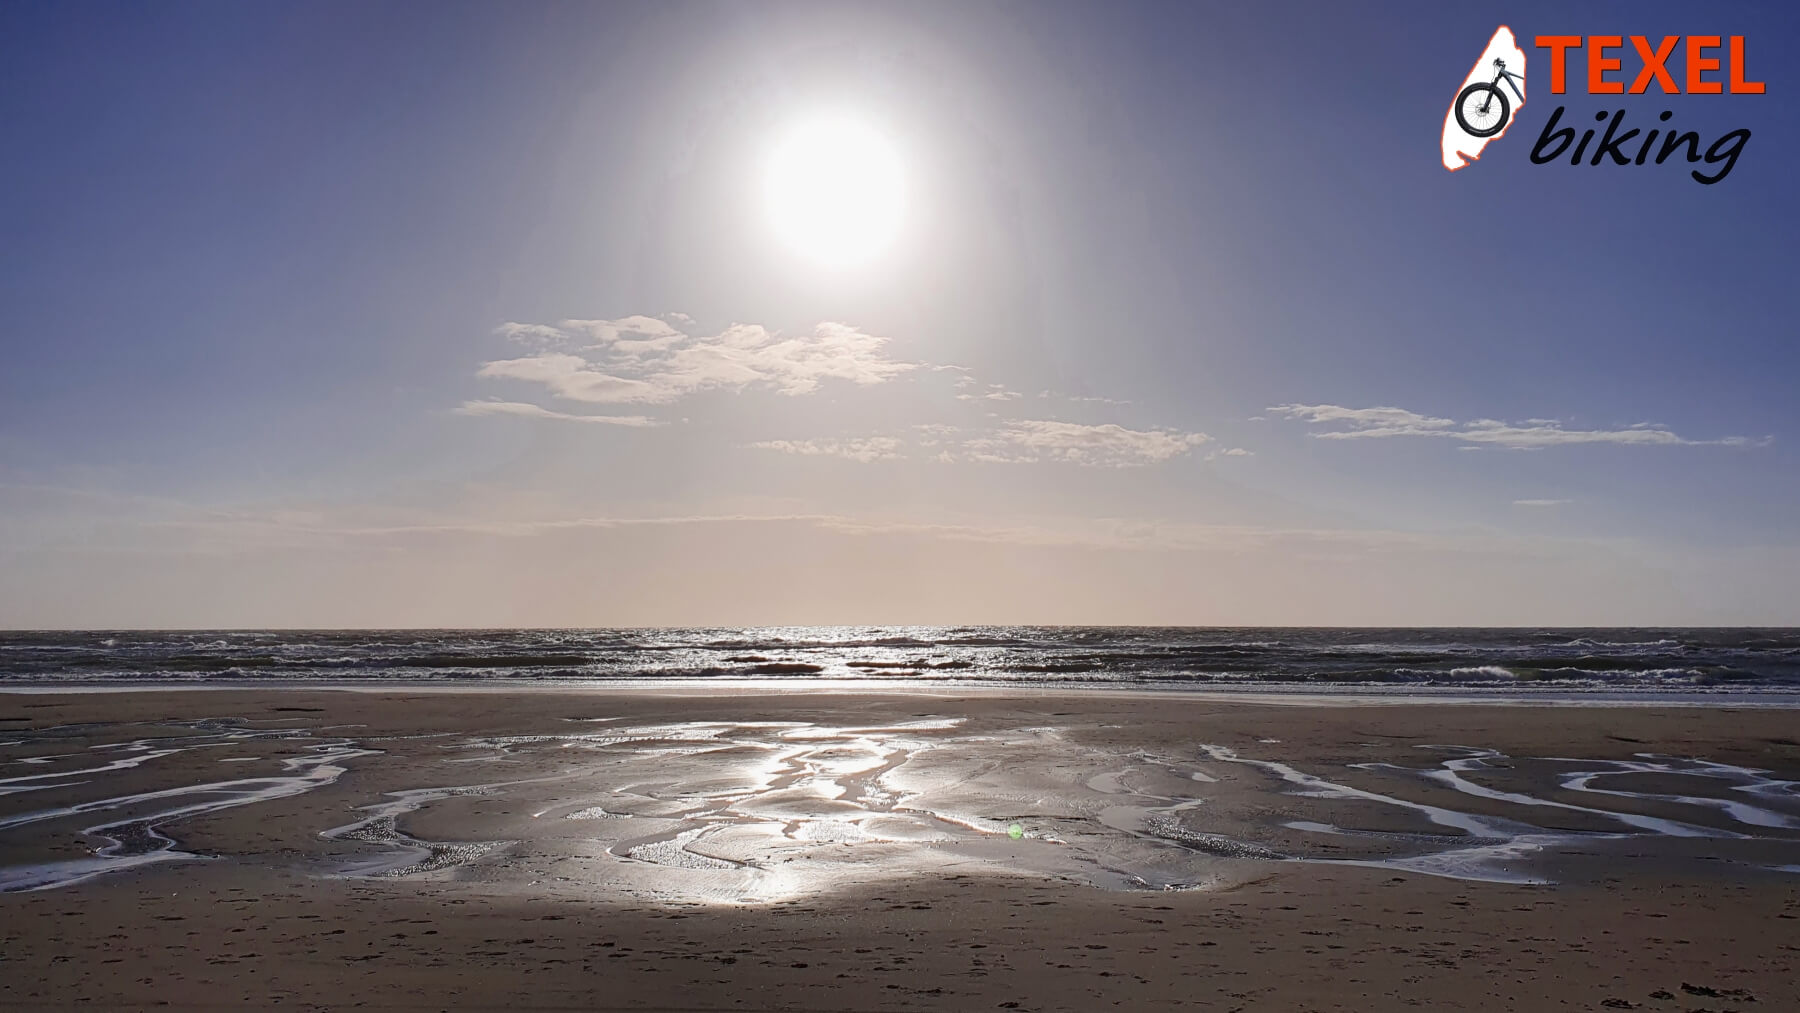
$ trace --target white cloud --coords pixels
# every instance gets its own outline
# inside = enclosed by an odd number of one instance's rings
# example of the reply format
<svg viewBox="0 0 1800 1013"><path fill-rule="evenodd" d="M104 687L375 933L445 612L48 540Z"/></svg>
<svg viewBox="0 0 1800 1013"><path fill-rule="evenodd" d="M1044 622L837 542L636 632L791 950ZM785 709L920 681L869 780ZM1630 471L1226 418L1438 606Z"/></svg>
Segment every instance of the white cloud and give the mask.
<svg viewBox="0 0 1800 1013"><path fill-rule="evenodd" d="M1018 392L1010 390L1001 384L988 384L985 391L977 393L966 393L955 395L960 400L984 400L1007 401L1020 399L1022 395ZM965 376L959 386L972 382L971 378Z"/></svg>
<svg viewBox="0 0 1800 1013"><path fill-rule="evenodd" d="M939 446L949 442L953 442L956 436L963 431L959 426L939 423L921 423L911 427L919 434L918 442L921 446L932 447Z"/></svg>
<svg viewBox="0 0 1800 1013"><path fill-rule="evenodd" d="M1004 423L999 430L962 442L963 455L972 460L1012 463L1055 461L1090 466L1119 467L1140 466L1164 461L1183 455L1210 439L1205 434L1163 430L1133 430L1115 424L1089 425L1048 420L1018 420Z"/></svg>
<svg viewBox="0 0 1800 1013"><path fill-rule="evenodd" d="M539 347L548 347L564 341L567 336L558 328L537 324L506 322L495 329L495 333L517 343Z"/></svg>
<svg viewBox="0 0 1800 1013"><path fill-rule="evenodd" d="M540 347L537 355L486 362L477 375L540 384L558 398L593 403L668 403L699 391L763 389L794 397L815 392L826 381L838 380L860 385L875 385L916 368L916 364L894 360L883 352L888 340L839 323L820 323L808 334L786 336L757 325L736 324L713 336L689 334L664 321L643 315L610 320L567 320L556 326L510 323L499 328L503 336Z"/></svg>
<svg viewBox="0 0 1800 1013"><path fill-rule="evenodd" d="M1122 406L1132 404L1127 400L1122 400L1103 397L1066 394L1062 394L1049 390L1043 390L1038 393L1038 398L1051 399L1061 399L1069 402L1084 403L1097 403Z"/></svg>
<svg viewBox="0 0 1800 1013"><path fill-rule="evenodd" d="M1008 464L1058 462L1094 467L1128 467L1154 464L1182 456L1210 439L1205 434L1163 430L1133 430L1115 424L1087 425L1046 420L1005 421L993 429L973 430L942 424L913 425L911 438L877 436L848 439L776 440L748 444L754 448L801 455L838 456L860 461L906 457L911 449L925 450L921 457L943 463L975 462ZM1250 452L1237 449L1231 456L1246 456Z"/></svg>
<svg viewBox="0 0 1800 1013"><path fill-rule="evenodd" d="M1289 404L1270 407L1272 413L1318 425L1335 425L1343 427L1310 434L1321 439L1345 439L1407 437L1441 437L1476 445L1490 445L1518 449L1534 449L1559 445L1605 443L1637 445L1696 445L1757 446L1760 442L1739 436L1700 440L1685 438L1658 424L1638 423L1623 429L1601 430L1566 429L1558 419L1529 419L1515 424L1487 418L1461 422L1391 407L1355 409L1332 405Z"/></svg>
<svg viewBox="0 0 1800 1013"><path fill-rule="evenodd" d="M803 456L827 456L840 457L864 463L882 459L890 459L902 456L900 452L905 445L900 439L889 437L868 437L839 440L825 439L801 440L775 440L752 443L750 447Z"/></svg>
<svg viewBox="0 0 1800 1013"><path fill-rule="evenodd" d="M458 414L472 416L507 415L562 420L585 423L606 424L633 427L643 427L661 425L658 421L642 416L582 415L552 411L533 404L488 400L484 401L466 401L454 411Z"/></svg>
<svg viewBox="0 0 1800 1013"><path fill-rule="evenodd" d="M1319 424L1346 423L1361 434L1387 434L1387 430L1421 430L1434 431L1455 427L1455 422L1449 419L1436 418L1394 407L1382 407L1353 409L1332 405L1311 405L1289 404L1268 408L1274 413Z"/></svg>
<svg viewBox="0 0 1800 1013"><path fill-rule="evenodd" d="M1206 455L1206 460L1213 460L1219 457L1243 457L1254 456L1254 452L1243 448L1226 448L1211 452Z"/></svg>
<svg viewBox="0 0 1800 1013"><path fill-rule="evenodd" d="M570 400L598 403L642 402L656 403L673 399L664 388L644 381L629 379L589 369L587 360L572 354L551 353L516 359L490 361L477 374L484 378L512 379L541 384L557 396Z"/></svg>
<svg viewBox="0 0 1800 1013"><path fill-rule="evenodd" d="M953 374L955 399L974 402L1018 402L1025 396L1003 384L979 382L966 367L899 361L886 353L887 339L844 324L825 322L800 335L783 335L756 324L735 324L713 335L695 334L691 318L671 313L660 318L640 315L609 319L570 319L551 324L507 322L496 333L529 348L529 354L484 362L477 376L534 385L554 398L587 404L668 404L703 391L767 391L787 396L807 396L833 381L871 387L918 369ZM755 448L802 456L829 456L864 462L920 454L943 462L1058 462L1094 467L1146 466L1183 456L1210 440L1204 433L1031 419L1000 421L990 414L989 428L964 429L947 425L921 425L909 433L832 439L772 440L748 444ZM521 400L468 401L457 411L470 415L511 415L629 425L657 424L644 416L589 416L560 412ZM1095 397L1071 397L1047 391L1041 396L1099 403L1123 403ZM1220 451L1223 456L1249 456L1237 448Z"/></svg>
<svg viewBox="0 0 1800 1013"><path fill-rule="evenodd" d="M1515 499L1512 505L1526 507L1553 507L1567 504L1572 501L1566 499Z"/></svg>
<svg viewBox="0 0 1800 1013"><path fill-rule="evenodd" d="M658 319L640 315L635 315L613 320L564 320L561 325L563 329L584 336L592 342L588 350L609 350L620 357L633 358L671 349L686 339L686 335L672 326Z"/></svg>

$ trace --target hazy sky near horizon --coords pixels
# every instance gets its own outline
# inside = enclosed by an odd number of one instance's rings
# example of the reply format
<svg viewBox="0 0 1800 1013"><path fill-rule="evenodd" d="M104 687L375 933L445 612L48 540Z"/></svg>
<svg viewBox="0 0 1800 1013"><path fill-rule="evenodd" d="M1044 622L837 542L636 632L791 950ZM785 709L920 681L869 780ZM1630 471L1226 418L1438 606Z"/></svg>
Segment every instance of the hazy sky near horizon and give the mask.
<svg viewBox="0 0 1800 1013"><path fill-rule="evenodd" d="M1790 6L1325 4L321 3L18 4L0 9L0 222L0 627L984 623L1561 625L1800 624L1800 349L1796 345L1796 15ZM1528 43L1535 34L1740 34L1762 96L1551 96L1544 51L1528 48L1528 102L1479 163L1452 175L1439 164L1439 131L1454 91L1500 21ZM768 205L769 164L793 130L825 116L876 136L898 179L892 238L852 265L793 247ZM1554 108L1583 130L1600 110L1626 109L1626 127L1753 132L1729 177L1705 187L1683 165L1532 165L1531 145Z"/></svg>

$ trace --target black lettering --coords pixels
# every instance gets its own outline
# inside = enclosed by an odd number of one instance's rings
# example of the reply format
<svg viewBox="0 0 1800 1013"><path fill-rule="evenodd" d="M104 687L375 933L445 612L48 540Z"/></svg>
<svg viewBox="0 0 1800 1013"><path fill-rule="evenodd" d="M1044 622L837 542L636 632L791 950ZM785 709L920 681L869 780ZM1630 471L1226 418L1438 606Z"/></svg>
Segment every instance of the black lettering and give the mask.
<svg viewBox="0 0 1800 1013"><path fill-rule="evenodd" d="M1629 128L1623 130L1627 109L1596 112L1594 121L1606 124L1603 130L1589 129L1576 140L1577 127L1561 125L1567 106L1554 108L1529 154L1533 164L1547 164L1569 154L1569 165L1581 165L1598 133L1599 139L1588 164L1598 167L1610 157L1614 165L1645 165L1655 150L1655 161L1658 166L1677 153L1685 154L1687 163L1704 162L1708 170L1690 169L1690 176L1706 186L1721 181L1732 172L1751 135L1750 129L1737 129L1724 134L1702 152L1702 137L1695 131ZM1661 123L1670 124L1674 111L1664 109L1657 118ZM1636 148L1634 158L1628 147Z"/></svg>
<svg viewBox="0 0 1800 1013"><path fill-rule="evenodd" d="M1749 129L1736 129L1722 136L1707 150L1705 161L1710 165L1724 160L1726 166L1711 177L1704 176L1698 171L1692 171L1691 175L1699 182L1710 185L1719 181L1726 177L1735 165L1738 156L1750 136ZM1721 152L1721 147L1728 141L1733 141L1728 151Z"/></svg>
<svg viewBox="0 0 1800 1013"><path fill-rule="evenodd" d="M1574 127L1566 127L1560 130L1555 130L1565 107L1558 106L1551 115L1531 152L1530 159L1535 164L1545 164L1559 157L1574 139ZM1553 138L1557 143L1555 149L1545 153L1544 148Z"/></svg>
<svg viewBox="0 0 1800 1013"><path fill-rule="evenodd" d="M1595 130L1586 130L1571 159L1570 165L1580 165L1583 159L1586 148L1595 135ZM1595 117L1597 121L1604 121L1608 115L1604 112L1599 112Z"/></svg>
<svg viewBox="0 0 1800 1013"><path fill-rule="evenodd" d="M1685 143L1690 147L1687 157L1688 162L1700 161L1702 156L1699 151L1700 138L1697 132L1690 131L1679 135L1672 130L1665 138L1662 148L1655 160L1657 164L1661 165L1678 146Z"/></svg>
<svg viewBox="0 0 1800 1013"><path fill-rule="evenodd" d="M1652 129L1646 136L1642 147L1635 160L1635 164L1644 165L1656 138L1661 132L1657 129ZM1658 118L1664 123L1672 117L1672 110L1666 110Z"/></svg>
<svg viewBox="0 0 1800 1013"><path fill-rule="evenodd" d="M1620 109L1613 116L1593 156L1591 165L1598 166L1604 157L1610 156L1617 165L1630 165L1630 157L1621 150L1622 145L1640 132L1636 127L1615 138L1615 134L1625 115L1625 109Z"/></svg>

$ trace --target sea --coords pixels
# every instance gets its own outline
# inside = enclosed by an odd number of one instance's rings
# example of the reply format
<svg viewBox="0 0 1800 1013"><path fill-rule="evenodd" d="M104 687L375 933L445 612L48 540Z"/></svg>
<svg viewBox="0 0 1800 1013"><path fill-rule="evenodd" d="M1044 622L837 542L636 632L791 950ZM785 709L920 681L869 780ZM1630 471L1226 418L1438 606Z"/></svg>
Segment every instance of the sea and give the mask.
<svg viewBox="0 0 1800 1013"><path fill-rule="evenodd" d="M1635 628L1174 628L1039 626L838 626L734 628L415 630L0 631L0 686L56 686L340 684L711 684L738 681L831 685L908 685L1401 694L1726 694L1800 697L1800 628Z"/></svg>

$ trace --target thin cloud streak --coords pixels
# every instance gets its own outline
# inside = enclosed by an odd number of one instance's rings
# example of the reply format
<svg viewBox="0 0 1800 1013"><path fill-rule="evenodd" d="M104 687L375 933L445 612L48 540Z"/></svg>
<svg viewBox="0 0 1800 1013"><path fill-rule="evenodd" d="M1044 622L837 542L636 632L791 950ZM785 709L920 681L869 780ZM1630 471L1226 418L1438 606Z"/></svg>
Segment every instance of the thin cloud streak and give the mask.
<svg viewBox="0 0 1800 1013"><path fill-rule="evenodd" d="M1007 422L994 434L964 441L964 452L973 460L1010 463L1052 461L1099 467L1135 467L1162 462L1185 455L1211 439L1204 433L1167 430L1134 430L1115 424L1089 425L1049 420L1019 420Z"/></svg>
<svg viewBox="0 0 1800 1013"><path fill-rule="evenodd" d="M776 451L792 455L839 457L863 463L884 459L899 458L904 445L901 440L890 437L868 437L854 439L768 440L749 444L750 448Z"/></svg>
<svg viewBox="0 0 1800 1013"><path fill-rule="evenodd" d="M929 459L941 463L995 463L1004 464L1061 463L1087 467L1125 468L1152 465L1176 458L1211 440L1206 434L1157 429L1136 430L1113 424L1091 425L1050 420L1013 420L973 433L957 427L925 423L914 427L916 448L929 452ZM895 437L879 436L850 439L776 440L748 444L754 448L799 455L843 457L863 462L906 457L907 442ZM1248 451L1236 450L1232 456L1248 455Z"/></svg>
<svg viewBox="0 0 1800 1013"><path fill-rule="evenodd" d="M918 364L894 360L883 352L888 340L840 323L820 322L810 333L787 336L753 324L735 324L714 335L692 335L654 317L632 316L611 320L566 320L555 326L510 322L496 329L503 337L537 348L536 354L484 363L478 377L520 381L541 386L557 398L592 403L666 404L702 391L764 389L788 396L811 394L833 379L863 386L878 384L917 368Z"/></svg>
<svg viewBox="0 0 1800 1013"><path fill-rule="evenodd" d="M804 335L784 337L759 325L735 324L712 336L693 334L692 319L674 313L664 318L636 315L610 319L565 319L556 324L506 322L494 332L531 353L484 363L477 376L533 384L555 398L594 404L667 404L702 391L746 392L759 389L790 397L814 393L830 380L872 387L916 370L955 373L954 399L1002 406L1025 398L1004 384L979 382L967 367L901 361L886 354L888 340L840 323L823 322ZM941 424L923 424L911 441L890 435L769 439L746 444L751 448L799 456L840 458L861 463L909 457L914 450L929 449L932 460L948 463L1056 463L1113 468L1143 467L1182 457L1211 440L1205 433L1158 428L1134 429L1115 423L1092 424L1048 419L1007 419L996 418L987 428L968 430ZM502 415L634 426L661 424L646 416L590 416L558 411L534 403L494 398L465 402L456 412L466 415ZM1248 456L1237 448L1217 452L1227 456ZM1114 403L1102 398L1081 397L1068 400ZM1046 390L1039 397L1062 397Z"/></svg>
<svg viewBox="0 0 1800 1013"><path fill-rule="evenodd" d="M1560 420L1535 418L1514 423L1482 418L1465 422L1427 415L1395 407L1350 408L1334 405L1285 404L1269 407L1271 413L1316 425L1334 425L1343 427L1309 434L1315 438L1337 440L1412 437L1440 437L1472 445L1489 445L1514 449L1537 449L1559 445L1592 444L1711 446L1750 447L1769 443L1742 436L1729 436L1716 439L1689 439L1657 423L1640 423L1622 429L1602 430L1566 429Z"/></svg>
<svg viewBox="0 0 1800 1013"><path fill-rule="evenodd" d="M646 427L662 425L659 421L643 416L582 415L553 411L534 404L488 400L484 401L466 401L455 410L456 414L468 416L483 416L504 415L631 427Z"/></svg>

